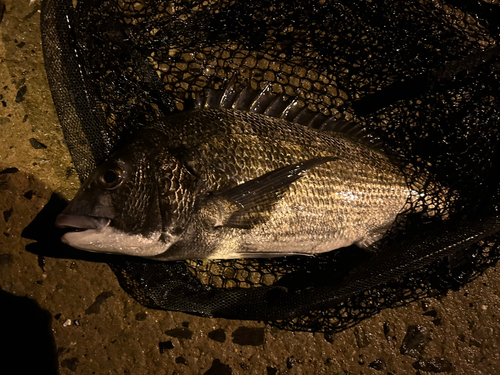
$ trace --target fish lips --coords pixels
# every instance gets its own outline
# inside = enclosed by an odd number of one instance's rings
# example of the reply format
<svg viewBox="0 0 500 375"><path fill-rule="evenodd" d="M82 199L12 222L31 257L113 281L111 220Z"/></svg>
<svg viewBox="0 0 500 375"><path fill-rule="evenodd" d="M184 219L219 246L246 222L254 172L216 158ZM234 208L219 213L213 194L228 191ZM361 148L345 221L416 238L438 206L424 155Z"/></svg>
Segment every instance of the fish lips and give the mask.
<svg viewBox="0 0 500 375"><path fill-rule="evenodd" d="M165 252L165 244L160 240L161 232L154 232L147 236L126 233L115 228L111 224L111 218L67 214L62 213L56 218L56 226L70 230L61 237L62 242L77 249L93 252L112 254L118 254L131 255L145 257L152 257Z"/></svg>
<svg viewBox="0 0 500 375"><path fill-rule="evenodd" d="M71 229L75 231L91 230L95 230L101 232L110 225L111 219L102 217L95 217L78 215L64 214L64 213L57 216L55 224L58 227Z"/></svg>

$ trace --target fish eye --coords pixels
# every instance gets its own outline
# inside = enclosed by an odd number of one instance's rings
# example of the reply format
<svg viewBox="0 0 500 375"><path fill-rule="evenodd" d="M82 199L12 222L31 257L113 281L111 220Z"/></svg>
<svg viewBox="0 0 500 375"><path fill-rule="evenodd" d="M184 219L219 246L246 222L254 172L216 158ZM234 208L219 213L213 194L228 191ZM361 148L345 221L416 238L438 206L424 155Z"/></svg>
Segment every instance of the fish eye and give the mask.
<svg viewBox="0 0 500 375"><path fill-rule="evenodd" d="M121 169L117 168L110 168L101 173L98 179L100 185L106 189L110 190L115 188L119 186L122 182L123 180L123 174Z"/></svg>

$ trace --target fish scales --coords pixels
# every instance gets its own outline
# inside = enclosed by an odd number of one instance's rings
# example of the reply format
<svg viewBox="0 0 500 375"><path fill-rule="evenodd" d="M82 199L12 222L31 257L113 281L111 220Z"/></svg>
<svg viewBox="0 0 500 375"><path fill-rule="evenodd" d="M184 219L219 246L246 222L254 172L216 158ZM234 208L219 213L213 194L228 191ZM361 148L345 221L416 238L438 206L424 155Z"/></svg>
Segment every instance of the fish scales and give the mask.
<svg viewBox="0 0 500 375"><path fill-rule="evenodd" d="M384 157L360 144L356 144L344 139L339 134L335 137L298 126L291 127L289 122L268 118L261 122L263 117L242 112L226 111L227 119L223 122L229 126L215 136L211 135L213 141L200 144L195 138L193 147L200 152L195 159L201 161L203 165L222 166L215 171L209 170L204 178L213 182L206 187L210 191L231 187L231 183L240 183L289 164L308 158L331 155L340 156L340 160L316 167L292 185L286 197L275 206L272 218L248 235L259 240L245 243L256 251L263 246L272 246L279 243L290 251L298 241L302 247L310 246L310 253L315 253L313 243L320 237L332 242L337 238L350 238L360 234L354 229L363 223L372 231L379 229L381 221L389 221L400 211L407 199L408 189L400 172ZM210 134L211 123L193 125L197 120L194 115L185 121L192 129L207 129ZM209 118L220 118L221 112L212 110L202 114L202 120ZM215 257L224 257L223 250L214 254ZM245 231L230 234L245 237ZM255 122L256 127L247 124ZM211 163L207 161L216 156Z"/></svg>
<svg viewBox="0 0 500 375"><path fill-rule="evenodd" d="M410 194L403 173L383 154L337 133L322 132L283 120L237 110L208 108L190 111L171 116L151 129L144 129L131 139L130 144L113 156L92 174L63 215L58 225L77 228L78 216L94 216L85 201L95 201L95 195L113 196L105 201L113 201L113 214L103 218L102 227L66 234L64 238L70 245L87 250L130 254L163 260L207 258L228 259L250 257L269 257L296 254L316 254L355 244L364 248L381 238L405 206ZM135 175L135 184L145 184L139 190L151 190L150 194L141 194L149 200L138 204L134 214L142 224L156 223L154 228L138 230L116 220L128 213L117 214L124 202L135 197L121 196L120 190L132 181L127 174ZM121 176L125 181L107 190L99 183L109 171L128 163L129 171ZM145 217L156 199L159 206L149 212L160 211L161 219L153 220ZM135 172L136 158L148 166ZM150 187L141 181L160 181L156 187ZM151 178L143 175L150 173L157 177ZM138 155L143 149L145 156Z"/></svg>

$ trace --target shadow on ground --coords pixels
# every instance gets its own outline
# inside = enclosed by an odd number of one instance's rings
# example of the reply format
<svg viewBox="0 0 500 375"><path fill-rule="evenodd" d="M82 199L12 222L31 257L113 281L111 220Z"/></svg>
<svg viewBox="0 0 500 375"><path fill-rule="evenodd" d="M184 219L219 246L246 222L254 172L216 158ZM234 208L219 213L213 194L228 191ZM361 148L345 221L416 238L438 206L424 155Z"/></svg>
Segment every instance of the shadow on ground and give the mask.
<svg viewBox="0 0 500 375"><path fill-rule="evenodd" d="M13 374L58 374L57 358L55 341L51 331L52 318L50 313L42 308L34 301L29 298L15 296L0 289L0 325L1 339L0 362L3 369L11 369Z"/></svg>

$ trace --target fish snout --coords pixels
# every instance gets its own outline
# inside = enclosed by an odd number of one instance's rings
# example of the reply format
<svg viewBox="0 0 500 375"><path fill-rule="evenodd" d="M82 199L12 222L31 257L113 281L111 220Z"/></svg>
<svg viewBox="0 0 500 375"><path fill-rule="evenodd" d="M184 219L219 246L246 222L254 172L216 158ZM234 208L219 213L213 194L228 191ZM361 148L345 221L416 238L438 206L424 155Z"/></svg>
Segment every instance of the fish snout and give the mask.
<svg viewBox="0 0 500 375"><path fill-rule="evenodd" d="M94 229L99 231L103 231L110 223L111 219L107 218L65 214L64 213L57 216L55 223L57 227L64 228L68 228L78 230Z"/></svg>

